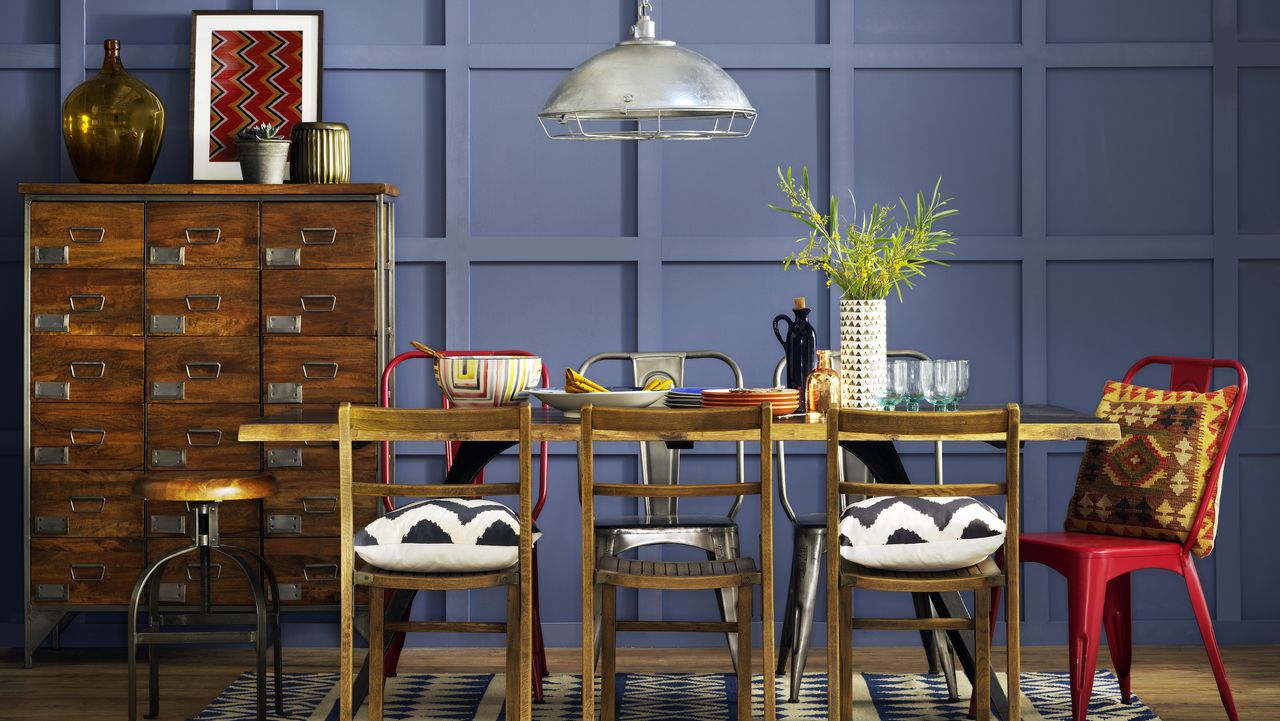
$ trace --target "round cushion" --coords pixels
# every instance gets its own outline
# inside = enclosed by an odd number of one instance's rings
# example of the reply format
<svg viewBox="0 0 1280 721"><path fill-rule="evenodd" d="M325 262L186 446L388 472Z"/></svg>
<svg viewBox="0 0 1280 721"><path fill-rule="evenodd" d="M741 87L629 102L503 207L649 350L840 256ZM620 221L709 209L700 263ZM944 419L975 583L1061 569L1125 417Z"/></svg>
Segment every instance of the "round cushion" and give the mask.
<svg viewBox="0 0 1280 721"><path fill-rule="evenodd" d="M501 570L517 564L520 527L518 515L503 503L485 499L448 498L419 501L399 508L373 521L354 535L355 552L365 561L378 568L391 571L431 573L459 573Z"/></svg>
<svg viewBox="0 0 1280 721"><path fill-rule="evenodd" d="M872 497L850 505L842 514L840 525L840 554L846 560L867 567L889 570L919 572L953 570L974 565L995 552L1004 542L1005 524L992 508L970 497L895 497Z"/></svg>

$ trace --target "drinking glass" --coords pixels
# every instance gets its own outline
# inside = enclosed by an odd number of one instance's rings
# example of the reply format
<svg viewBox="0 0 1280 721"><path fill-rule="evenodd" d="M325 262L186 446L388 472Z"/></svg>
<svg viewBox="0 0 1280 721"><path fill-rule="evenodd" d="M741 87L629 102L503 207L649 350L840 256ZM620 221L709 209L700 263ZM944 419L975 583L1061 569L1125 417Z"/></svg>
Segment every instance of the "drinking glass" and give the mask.
<svg viewBox="0 0 1280 721"><path fill-rule="evenodd" d="M920 411L920 402L925 397L923 384L924 368L924 362L912 359L896 359L894 363L901 363L906 387L902 400L906 403L906 411Z"/></svg>
<svg viewBox="0 0 1280 721"><path fill-rule="evenodd" d="M886 369L886 388L885 393L881 400L882 409L888 411L894 410L899 403L906 399L908 391L908 380L907 361L902 359L889 360Z"/></svg>
<svg viewBox="0 0 1280 721"><path fill-rule="evenodd" d="M923 386L925 394L924 400L932 404L934 411L945 411L949 403L954 399L956 384L956 373L954 361L946 360L935 360L928 362L922 362L922 375L925 379Z"/></svg>
<svg viewBox="0 0 1280 721"><path fill-rule="evenodd" d="M959 409L959 403L965 399L969 391L969 360L957 360L952 362L956 364L956 385L954 397L950 404L949 409L954 411Z"/></svg>

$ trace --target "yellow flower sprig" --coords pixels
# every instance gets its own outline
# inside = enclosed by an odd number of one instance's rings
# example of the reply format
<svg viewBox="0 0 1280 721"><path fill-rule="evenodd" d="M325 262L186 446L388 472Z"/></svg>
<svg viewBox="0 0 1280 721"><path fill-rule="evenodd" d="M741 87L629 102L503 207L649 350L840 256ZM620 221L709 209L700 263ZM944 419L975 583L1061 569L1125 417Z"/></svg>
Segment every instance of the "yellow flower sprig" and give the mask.
<svg viewBox="0 0 1280 721"><path fill-rule="evenodd" d="M927 203L923 192L917 192L914 211L899 197L906 221L895 226L892 215L895 205L875 205L857 221L842 225L838 197L831 195L826 214L819 211L810 194L807 167L802 169L802 181L797 183L789 166L785 171L778 167L778 186L788 201L787 207L768 205L772 209L790 215L810 229L808 237L795 240L804 246L784 259L784 268L795 266L824 273L828 287L834 284L841 289L841 299L856 300L884 299L893 291L902 298L902 286L913 288L913 278L925 276L925 266L930 264L947 265L933 256L952 254L942 247L955 243L955 238L948 230L934 230L934 223L959 213L955 209L946 207L951 199L940 196L940 177Z"/></svg>

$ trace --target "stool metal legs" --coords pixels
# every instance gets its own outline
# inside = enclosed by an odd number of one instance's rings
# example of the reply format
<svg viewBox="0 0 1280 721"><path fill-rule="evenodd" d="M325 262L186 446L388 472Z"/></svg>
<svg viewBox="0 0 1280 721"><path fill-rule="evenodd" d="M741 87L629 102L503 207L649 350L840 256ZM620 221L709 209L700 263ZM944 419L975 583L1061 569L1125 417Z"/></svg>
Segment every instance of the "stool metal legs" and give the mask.
<svg viewBox="0 0 1280 721"><path fill-rule="evenodd" d="M275 706L277 713L284 714L283 702L280 605L278 585L274 571L258 553L244 548L219 545L216 504L208 503L191 503L196 543L166 555L150 565L138 579L131 594L127 620L128 627L127 644L129 721L136 721L137 705L137 645L147 645L149 688L148 719L158 716L159 694L158 644L217 643L254 643L256 659L257 704L256 715L259 721L266 720L266 654L268 645L274 646ZM199 555L201 602L197 612L161 614L159 603L160 584L165 568L171 561L192 553ZM211 560L214 553L232 562L247 577L254 600L254 614L213 612L211 599L211 574L216 565ZM165 624L184 626L227 624L254 624L254 631L161 631ZM148 631L138 632L138 612L144 590L148 596ZM251 560L256 562L268 579L272 609L268 612L263 586ZM268 639L267 626L270 620L273 634Z"/></svg>

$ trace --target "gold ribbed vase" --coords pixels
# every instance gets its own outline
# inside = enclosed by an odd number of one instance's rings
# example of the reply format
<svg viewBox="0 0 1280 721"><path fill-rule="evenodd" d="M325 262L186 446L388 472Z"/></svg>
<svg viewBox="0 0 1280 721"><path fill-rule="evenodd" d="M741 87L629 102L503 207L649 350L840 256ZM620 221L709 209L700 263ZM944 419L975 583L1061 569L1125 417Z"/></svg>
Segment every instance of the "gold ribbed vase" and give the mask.
<svg viewBox="0 0 1280 721"><path fill-rule="evenodd" d="M291 181L295 183L338 184L350 182L351 172L350 137L348 126L343 123L317 122L303 122L295 125L291 135L292 158L290 172Z"/></svg>

